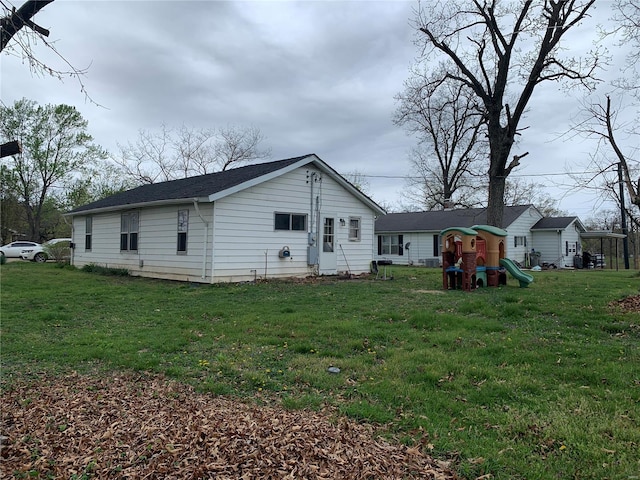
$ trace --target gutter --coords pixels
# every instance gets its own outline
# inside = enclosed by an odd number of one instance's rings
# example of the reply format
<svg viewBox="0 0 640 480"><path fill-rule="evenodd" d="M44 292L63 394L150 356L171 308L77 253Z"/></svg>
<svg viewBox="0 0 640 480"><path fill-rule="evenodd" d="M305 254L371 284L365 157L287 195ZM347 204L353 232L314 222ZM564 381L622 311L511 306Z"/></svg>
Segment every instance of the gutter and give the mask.
<svg viewBox="0 0 640 480"><path fill-rule="evenodd" d="M63 217L69 216L71 217L79 215L88 215L133 209L167 205L186 204L201 201L208 201L207 197L202 198L185 198L160 200L149 202L141 202L129 204L123 204L105 207L70 212L63 214Z"/></svg>

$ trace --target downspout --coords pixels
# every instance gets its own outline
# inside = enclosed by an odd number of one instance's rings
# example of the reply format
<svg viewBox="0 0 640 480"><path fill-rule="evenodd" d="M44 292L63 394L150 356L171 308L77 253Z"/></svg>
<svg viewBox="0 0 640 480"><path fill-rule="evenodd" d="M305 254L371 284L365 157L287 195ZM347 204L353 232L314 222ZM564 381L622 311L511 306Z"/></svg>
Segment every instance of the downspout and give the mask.
<svg viewBox="0 0 640 480"><path fill-rule="evenodd" d="M198 199L194 198L193 201L194 208L196 213L204 224L204 238L203 242L202 265L202 269L201 278L204 279L206 278L206 262L208 242L208 237L209 223L205 219L201 213L199 208Z"/></svg>
<svg viewBox="0 0 640 480"><path fill-rule="evenodd" d="M216 235L215 226L215 212L216 204L215 200L212 204L211 220L212 230L213 230L212 235L212 244L211 267L211 283L214 284L215 274L215 233Z"/></svg>

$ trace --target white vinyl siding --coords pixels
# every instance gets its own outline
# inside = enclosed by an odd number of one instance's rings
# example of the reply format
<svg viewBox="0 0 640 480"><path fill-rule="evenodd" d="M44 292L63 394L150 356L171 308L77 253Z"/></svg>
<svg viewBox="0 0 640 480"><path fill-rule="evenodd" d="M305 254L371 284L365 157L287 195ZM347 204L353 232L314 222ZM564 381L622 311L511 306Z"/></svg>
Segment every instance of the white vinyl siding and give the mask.
<svg viewBox="0 0 640 480"><path fill-rule="evenodd" d="M137 251L120 251L120 243L121 213L117 212L93 215L92 251L83 253L79 248L74 255L74 264L79 267L90 263L94 263L109 267L128 269L133 275L153 276L161 278L171 278L195 281L201 281L204 225L192 206L189 210L189 249L186 254L176 255L176 213L178 208L185 209L186 206L170 206L141 209L139 217L139 239ZM84 235L84 217L74 217L74 227L78 235ZM205 219L210 219L212 208L211 204L200 204L200 210Z"/></svg>
<svg viewBox="0 0 640 480"><path fill-rule="evenodd" d="M302 168L217 201L215 207L214 239L215 243L214 260L215 276L226 281L250 280L254 275L260 278L282 277L314 273L313 267L307 264L308 231L312 228L317 233L317 216L310 209L310 186L307 182L307 168ZM369 272L373 250L373 227L374 213L329 176L323 173L321 185L314 185L314 195L321 195L322 213L331 211L335 219L335 245L337 257L337 271L350 271L354 273ZM284 212L307 213L307 231L279 231L274 229L274 214ZM338 218L361 217L361 242L349 242L349 225L341 226ZM290 257L283 259L278 257L278 252L285 246L289 248Z"/></svg>
<svg viewBox="0 0 640 480"><path fill-rule="evenodd" d="M391 233L381 233L376 235L376 237L390 235L403 235L403 255L397 255L377 254L377 247L375 257L377 260L382 259L391 259L395 264L404 265L421 265L434 266L440 262L440 255L434 255L434 235L438 241L438 232L395 232ZM439 251L437 244L435 251ZM410 248L405 248L408 243Z"/></svg>
<svg viewBox="0 0 640 480"><path fill-rule="evenodd" d="M531 248L538 250L533 239L530 228L543 217L533 206L526 210L506 228L508 235L505 241L506 253L506 257L510 259L525 265L525 254L530 252ZM517 247L515 244L515 238L520 238Z"/></svg>
<svg viewBox="0 0 640 480"><path fill-rule="evenodd" d="M533 231L533 241L535 246L535 250L541 254L540 259L541 263L555 264L559 268L566 266L573 267L573 257L577 254L582 254L579 232L574 222L565 229L537 230ZM571 247L577 244L577 252L571 251L567 253L567 241Z"/></svg>
<svg viewBox="0 0 640 480"><path fill-rule="evenodd" d="M193 205L186 203L158 207L140 208L138 252L120 251L121 211L93 215L92 252L77 251L74 260L76 266L94 263L110 267L128 268L133 275L203 282L244 281L262 278L305 276L317 273L317 268L307 262L309 230L317 231L317 215L310 209L311 189L307 175L313 168L309 165L219 199L212 203L198 202L199 215ZM321 196L321 217L330 215L335 221L335 249L337 272L346 271L357 274L369 271L373 253L374 211L328 175L323 173L321 183L314 184L314 196ZM188 251L176 254L176 220L178 210L188 209ZM275 230L275 213L292 213L305 216L305 230ZM360 218L360 242L349 241L349 224L340 225L339 218ZM85 216L74 216L74 235L84 235ZM278 254L285 246L290 250L290 257L280 258ZM204 254L205 228L208 233ZM208 229L203 222L202 217L208 222ZM205 275L202 279L203 263Z"/></svg>
<svg viewBox="0 0 640 480"><path fill-rule="evenodd" d="M554 231L534 231L533 236L533 247L535 251L540 253L540 263L551 263L555 264L559 267L563 261L563 250L562 233Z"/></svg>

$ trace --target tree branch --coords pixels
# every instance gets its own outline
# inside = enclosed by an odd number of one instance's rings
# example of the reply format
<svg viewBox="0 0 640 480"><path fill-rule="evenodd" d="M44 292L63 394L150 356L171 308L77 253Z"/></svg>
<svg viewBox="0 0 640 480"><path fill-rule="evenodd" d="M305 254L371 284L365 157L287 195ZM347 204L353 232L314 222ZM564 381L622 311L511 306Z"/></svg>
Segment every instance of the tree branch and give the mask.
<svg viewBox="0 0 640 480"><path fill-rule="evenodd" d="M5 48L13 36L26 25L42 35L49 36L49 31L36 25L30 19L43 8L55 0L28 0L17 10L15 10L4 18L0 20L0 52Z"/></svg>

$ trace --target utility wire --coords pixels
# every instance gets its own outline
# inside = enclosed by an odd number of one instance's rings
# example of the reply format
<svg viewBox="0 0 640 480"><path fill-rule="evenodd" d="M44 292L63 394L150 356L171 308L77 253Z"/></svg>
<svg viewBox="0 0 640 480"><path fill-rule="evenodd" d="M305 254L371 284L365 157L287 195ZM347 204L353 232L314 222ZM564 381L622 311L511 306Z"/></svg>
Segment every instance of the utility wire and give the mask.
<svg viewBox="0 0 640 480"><path fill-rule="evenodd" d="M576 175L589 174L595 174L606 173L600 170L595 171L570 172L562 173L542 173L520 174L510 174L509 177L535 177L558 176ZM364 174L358 173L358 177L373 178L400 179L410 178L413 179L418 179L422 178L421 176L403 175L378 175ZM347 178L349 177L349 173L342 173L341 175Z"/></svg>

